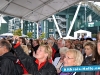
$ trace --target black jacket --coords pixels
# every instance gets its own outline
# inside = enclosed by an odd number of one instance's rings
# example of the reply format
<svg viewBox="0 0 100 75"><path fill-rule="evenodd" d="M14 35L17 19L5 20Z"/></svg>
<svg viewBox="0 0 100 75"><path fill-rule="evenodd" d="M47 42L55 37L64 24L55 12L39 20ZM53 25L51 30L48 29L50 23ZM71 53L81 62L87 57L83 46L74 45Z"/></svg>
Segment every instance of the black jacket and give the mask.
<svg viewBox="0 0 100 75"><path fill-rule="evenodd" d="M33 50L35 51L36 54L36 52L39 47L39 45L38 45L34 47L33 46Z"/></svg>
<svg viewBox="0 0 100 75"><path fill-rule="evenodd" d="M83 61L82 66L87 66L92 65L96 65L95 62L92 61L92 56L89 56L83 59L85 60ZM91 72L80 72L80 74L78 75L95 75L95 72L93 71Z"/></svg>
<svg viewBox="0 0 100 75"><path fill-rule="evenodd" d="M46 63L38 72L38 66L35 62L35 59L25 54L22 48L20 47L22 46L18 46L18 47L14 49L15 52L21 61L22 63L29 73L29 74L36 75L56 75L57 73L55 67L53 66L54 65L48 62L46 62Z"/></svg>
<svg viewBox="0 0 100 75"><path fill-rule="evenodd" d="M17 63L15 66L15 63L17 59L11 52L7 52L9 53L6 53L2 56L0 56L0 67L1 75L22 75L22 70L20 66L18 65L17 67Z"/></svg>

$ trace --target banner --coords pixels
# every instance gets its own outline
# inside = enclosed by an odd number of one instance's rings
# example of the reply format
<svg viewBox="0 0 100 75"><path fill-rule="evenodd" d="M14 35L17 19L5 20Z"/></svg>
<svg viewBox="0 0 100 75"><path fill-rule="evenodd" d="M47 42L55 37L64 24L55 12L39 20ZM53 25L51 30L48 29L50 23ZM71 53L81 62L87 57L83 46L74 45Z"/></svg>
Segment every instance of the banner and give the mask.
<svg viewBox="0 0 100 75"><path fill-rule="evenodd" d="M72 66L74 67L70 66L66 67L62 67L62 70L61 68L62 72L85 72L96 71L100 71L100 65L94 65L92 66Z"/></svg>

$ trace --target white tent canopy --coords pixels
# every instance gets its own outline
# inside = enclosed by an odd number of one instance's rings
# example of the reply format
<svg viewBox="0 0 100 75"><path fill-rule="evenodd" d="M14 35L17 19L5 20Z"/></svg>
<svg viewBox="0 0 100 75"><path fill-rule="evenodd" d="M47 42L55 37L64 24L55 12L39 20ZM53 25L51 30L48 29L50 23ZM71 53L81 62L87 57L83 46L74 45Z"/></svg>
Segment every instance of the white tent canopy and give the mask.
<svg viewBox="0 0 100 75"><path fill-rule="evenodd" d="M22 19L29 20L34 22L46 19L47 18L54 14L56 14L56 13L68 8L71 6L72 6L77 3L83 0L0 0L0 13L10 15L16 17L18 17Z"/></svg>
<svg viewBox="0 0 100 75"><path fill-rule="evenodd" d="M77 39L77 38L70 36L66 37L63 37L63 39L73 39L71 40Z"/></svg>
<svg viewBox="0 0 100 75"><path fill-rule="evenodd" d="M18 17L22 19L29 20L35 22L46 19L47 18L54 14L56 14L56 13L68 8L81 1L87 1L85 0L0 0L0 13L9 15L10 16ZM89 1L100 1L100 0L86 0Z"/></svg>
<svg viewBox="0 0 100 75"><path fill-rule="evenodd" d="M91 33L92 34L90 31L83 30L79 30L74 32L74 37L77 38L81 38L82 36L83 35L84 35L86 39L86 37L91 37Z"/></svg>
<svg viewBox="0 0 100 75"><path fill-rule="evenodd" d="M19 37L29 37L27 35L23 34L21 34L23 35Z"/></svg>
<svg viewBox="0 0 100 75"><path fill-rule="evenodd" d="M13 36L13 34L11 33L4 33L0 35L1 36Z"/></svg>

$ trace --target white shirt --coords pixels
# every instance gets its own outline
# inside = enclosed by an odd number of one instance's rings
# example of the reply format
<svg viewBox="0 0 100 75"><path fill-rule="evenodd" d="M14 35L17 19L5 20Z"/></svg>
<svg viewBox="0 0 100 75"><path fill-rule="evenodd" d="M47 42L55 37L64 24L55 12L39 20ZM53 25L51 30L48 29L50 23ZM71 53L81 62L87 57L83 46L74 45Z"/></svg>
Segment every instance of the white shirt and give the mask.
<svg viewBox="0 0 100 75"><path fill-rule="evenodd" d="M59 62L61 57L56 57L53 63L53 64L55 67L59 64L57 63ZM60 68L60 71L61 69L63 66L63 64Z"/></svg>

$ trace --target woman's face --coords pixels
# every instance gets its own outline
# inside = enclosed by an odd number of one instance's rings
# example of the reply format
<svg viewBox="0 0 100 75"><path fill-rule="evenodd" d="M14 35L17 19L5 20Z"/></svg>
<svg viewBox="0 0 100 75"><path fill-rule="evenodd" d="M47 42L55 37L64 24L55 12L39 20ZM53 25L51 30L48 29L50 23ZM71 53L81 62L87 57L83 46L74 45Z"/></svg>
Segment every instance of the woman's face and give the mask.
<svg viewBox="0 0 100 75"><path fill-rule="evenodd" d="M34 40L32 43L34 47L38 45L37 43L38 42Z"/></svg>
<svg viewBox="0 0 100 75"><path fill-rule="evenodd" d="M71 47L71 43L67 40L66 40L65 45L68 49L69 48Z"/></svg>
<svg viewBox="0 0 100 75"><path fill-rule="evenodd" d="M75 62L75 57L73 53L69 52L67 52L64 59L64 66L75 66L76 65Z"/></svg>
<svg viewBox="0 0 100 75"><path fill-rule="evenodd" d="M100 56L100 32L97 36L98 40L97 41L97 51Z"/></svg>
<svg viewBox="0 0 100 75"><path fill-rule="evenodd" d="M22 40L23 39L19 39L21 45L23 45Z"/></svg>
<svg viewBox="0 0 100 75"><path fill-rule="evenodd" d="M100 56L100 41L98 39L97 48L98 53Z"/></svg>
<svg viewBox="0 0 100 75"><path fill-rule="evenodd" d="M35 58L40 59L46 59L48 55L45 51L45 47L41 46L40 46L37 51L35 55Z"/></svg>
<svg viewBox="0 0 100 75"><path fill-rule="evenodd" d="M90 46L86 46L84 47L85 51L85 52L87 56L91 55L93 50L92 50Z"/></svg>

